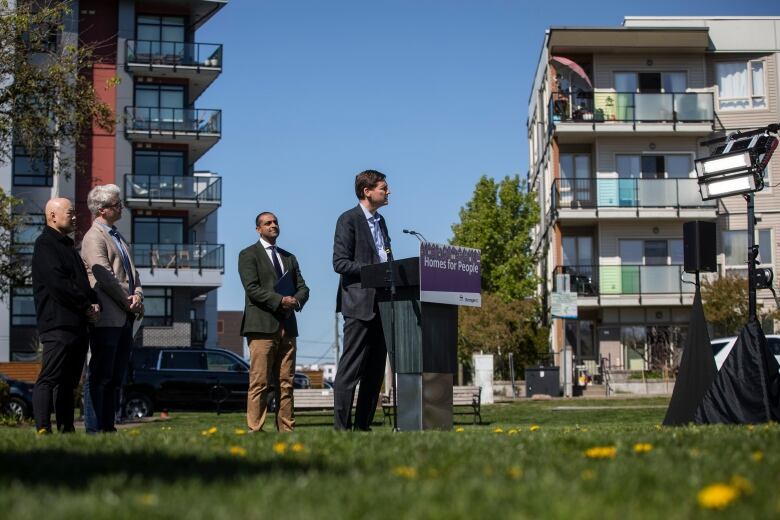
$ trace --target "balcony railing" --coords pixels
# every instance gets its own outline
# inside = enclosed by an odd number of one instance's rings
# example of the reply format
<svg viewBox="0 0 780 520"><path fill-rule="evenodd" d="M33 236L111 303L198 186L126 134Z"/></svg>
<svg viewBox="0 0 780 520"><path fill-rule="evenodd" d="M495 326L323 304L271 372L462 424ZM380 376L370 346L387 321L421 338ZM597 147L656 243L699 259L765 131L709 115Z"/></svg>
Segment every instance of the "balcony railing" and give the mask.
<svg viewBox="0 0 780 520"><path fill-rule="evenodd" d="M702 201L696 179L688 178L678 179L600 178L588 179L555 179L552 188L552 209L570 208L716 208L717 200Z"/></svg>
<svg viewBox="0 0 780 520"><path fill-rule="evenodd" d="M125 125L127 131L154 132L166 132L176 134L193 134L198 136L202 134L221 134L221 110L206 109L167 108L153 107L125 107Z"/></svg>
<svg viewBox="0 0 780 520"><path fill-rule="evenodd" d="M570 274L570 290L581 296L627 295L673 294L675 295L693 293L694 289L693 280L693 275L684 273L682 265L575 265L571 266L556 266L554 274ZM554 290L557 290L557 281L554 281Z"/></svg>
<svg viewBox="0 0 780 520"><path fill-rule="evenodd" d="M202 203L221 203L221 177L209 176L193 176L137 175L125 174L125 199L146 199L150 202L158 200L171 200L175 205L176 201Z"/></svg>
<svg viewBox="0 0 780 520"><path fill-rule="evenodd" d="M712 93L641 93L619 92L590 92L575 94L555 91L551 96L549 105L550 119L554 122L577 122L592 123L615 122L666 122L670 123L685 122L714 122L714 102Z"/></svg>
<svg viewBox="0 0 780 520"><path fill-rule="evenodd" d="M222 68L222 44L216 44L161 41L139 40L126 40L126 63L131 64L140 64L152 66L156 65L217 68Z"/></svg>
<svg viewBox="0 0 780 520"><path fill-rule="evenodd" d="M203 269L224 271L224 244L157 244L135 243L132 246L135 266L139 268L160 269L198 269L201 273Z"/></svg>

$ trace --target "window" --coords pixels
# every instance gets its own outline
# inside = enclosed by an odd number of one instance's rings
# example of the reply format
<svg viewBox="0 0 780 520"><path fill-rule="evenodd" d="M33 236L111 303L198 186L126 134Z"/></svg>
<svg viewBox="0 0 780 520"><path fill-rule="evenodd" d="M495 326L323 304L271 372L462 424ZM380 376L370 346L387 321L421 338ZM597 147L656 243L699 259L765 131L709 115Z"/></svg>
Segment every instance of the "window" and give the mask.
<svg viewBox="0 0 780 520"><path fill-rule="evenodd" d="M13 149L13 184L19 186L52 186L53 174L53 166L52 155L48 150L42 157L35 157L29 154L25 148L21 146L15 146Z"/></svg>
<svg viewBox="0 0 780 520"><path fill-rule="evenodd" d="M133 223L133 244L180 244L184 242L184 219L181 217L171 217L139 216L134 218Z"/></svg>
<svg viewBox="0 0 780 520"><path fill-rule="evenodd" d="M185 21L184 17L176 16L140 15L137 17L136 34L138 40L161 42L185 42Z"/></svg>
<svg viewBox="0 0 780 520"><path fill-rule="evenodd" d="M142 150L136 149L134 152L134 174L139 175L162 176L180 176L185 174L185 159L183 151L151 150Z"/></svg>
<svg viewBox="0 0 780 520"><path fill-rule="evenodd" d="M748 236L745 230L723 231L723 250L725 257L725 265L747 269L747 256ZM759 263L768 265L772 264L772 251L773 243L771 239L771 229L759 229L757 232L757 244L759 247Z"/></svg>
<svg viewBox="0 0 780 520"><path fill-rule="evenodd" d="M11 307L12 311L11 320L11 325L36 325L36 315L33 294L33 290L31 286L24 286L20 287L13 287L11 295Z"/></svg>
<svg viewBox="0 0 780 520"><path fill-rule="evenodd" d="M589 201L591 198L591 181L590 156L587 154L561 154L560 159L560 171L561 179L560 183L561 203L569 203L575 201Z"/></svg>
<svg viewBox="0 0 780 520"><path fill-rule="evenodd" d="M615 90L619 93L632 93L636 92L643 93L680 93L687 91L687 74L684 72L652 72L648 73L624 72L617 72L614 74Z"/></svg>
<svg viewBox="0 0 780 520"><path fill-rule="evenodd" d="M716 63L716 73L718 85L719 109L724 110L741 110L767 108L767 103L765 89L765 69L763 61L749 61L747 62L726 62Z"/></svg>
<svg viewBox="0 0 780 520"><path fill-rule="evenodd" d="M174 352L172 351L167 351L162 354L160 365L160 369L173 370L206 370L206 354L203 352L181 351Z"/></svg>
<svg viewBox="0 0 780 520"><path fill-rule="evenodd" d="M235 366L240 364L237 361L229 356L221 353L210 353L212 352L206 354L207 358L207 366L209 371L220 371L220 372L237 371Z"/></svg>
<svg viewBox="0 0 780 520"><path fill-rule="evenodd" d="M683 241L678 239L642 240L622 239L619 242L621 265L671 265L675 266L683 264Z"/></svg>
<svg viewBox="0 0 780 520"><path fill-rule="evenodd" d="M45 226L45 215L41 214L28 214L21 217L21 224L13 234L13 243L19 246L18 251L21 254L32 254L34 242L43 230Z"/></svg>
<svg viewBox="0 0 780 520"><path fill-rule="evenodd" d="M658 155L644 154L642 155L616 155L616 171L620 178L636 178L653 179L676 178L689 178L693 176L693 166L690 154L672 154Z"/></svg>
<svg viewBox="0 0 780 520"><path fill-rule="evenodd" d="M173 324L172 307L172 289L167 287L162 288L156 287L144 288L144 324L154 326L169 326Z"/></svg>
<svg viewBox="0 0 780 520"><path fill-rule="evenodd" d="M184 87L179 85L151 85L144 84L135 86L135 107L147 107L165 109L182 109L184 106Z"/></svg>

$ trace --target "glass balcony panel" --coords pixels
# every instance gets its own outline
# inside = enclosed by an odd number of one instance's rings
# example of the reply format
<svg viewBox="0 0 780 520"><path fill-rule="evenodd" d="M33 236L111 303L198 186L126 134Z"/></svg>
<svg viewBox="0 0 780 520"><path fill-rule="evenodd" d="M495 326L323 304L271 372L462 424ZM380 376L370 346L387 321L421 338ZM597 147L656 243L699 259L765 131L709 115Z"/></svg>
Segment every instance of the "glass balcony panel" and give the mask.
<svg viewBox="0 0 780 520"><path fill-rule="evenodd" d="M656 293L663 294L680 292L680 266L641 266L641 272L640 281L643 293Z"/></svg>
<svg viewBox="0 0 780 520"><path fill-rule="evenodd" d="M673 104L673 98L672 94L652 93L635 94L636 112L636 121L674 121Z"/></svg>
<svg viewBox="0 0 780 520"><path fill-rule="evenodd" d="M221 133L221 110L200 109L160 108L154 107L126 107L126 125L128 129L139 131L159 131L185 133L210 133L217 134Z"/></svg>
<svg viewBox="0 0 780 520"><path fill-rule="evenodd" d="M637 179L638 192L638 198L643 206L654 207L658 207L677 206L677 201L676 183L674 180L658 179Z"/></svg>
<svg viewBox="0 0 780 520"><path fill-rule="evenodd" d="M126 45L127 63L138 63L148 65L160 65L222 68L222 44L191 43L193 42L170 41L128 40Z"/></svg>
<svg viewBox="0 0 780 520"><path fill-rule="evenodd" d="M712 121L714 118L714 111L712 95L704 93L674 93L674 107L679 121Z"/></svg>
<svg viewBox="0 0 780 520"><path fill-rule="evenodd" d="M220 244L132 244L133 256L136 267L158 269L218 269L224 272L224 245Z"/></svg>
<svg viewBox="0 0 780 520"><path fill-rule="evenodd" d="M152 175L126 175L125 192L128 198L179 200L219 202L221 198L221 177L162 176Z"/></svg>

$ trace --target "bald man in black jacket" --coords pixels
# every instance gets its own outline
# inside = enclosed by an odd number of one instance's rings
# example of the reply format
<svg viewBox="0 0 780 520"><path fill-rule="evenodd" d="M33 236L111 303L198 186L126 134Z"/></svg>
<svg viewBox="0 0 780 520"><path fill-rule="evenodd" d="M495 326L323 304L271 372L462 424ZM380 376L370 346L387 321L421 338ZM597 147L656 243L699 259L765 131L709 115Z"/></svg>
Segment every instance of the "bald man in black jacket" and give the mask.
<svg viewBox="0 0 780 520"><path fill-rule="evenodd" d="M68 234L75 230L76 222L75 211L70 200L62 197L49 200L45 207L46 225L35 242L32 261L32 281L39 339L43 346L41 370L33 391L33 408L36 427L39 434L51 433L51 423L50 414L53 396L57 428L62 433L74 432L74 390L78 386L88 347L88 324L96 321L99 316L99 307L96 293L91 289L84 264Z"/></svg>

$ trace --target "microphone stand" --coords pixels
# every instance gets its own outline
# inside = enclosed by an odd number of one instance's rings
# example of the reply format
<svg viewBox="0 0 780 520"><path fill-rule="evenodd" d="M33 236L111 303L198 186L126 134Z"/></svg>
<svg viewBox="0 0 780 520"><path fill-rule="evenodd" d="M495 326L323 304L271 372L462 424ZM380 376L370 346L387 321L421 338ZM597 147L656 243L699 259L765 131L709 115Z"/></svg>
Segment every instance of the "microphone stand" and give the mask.
<svg viewBox="0 0 780 520"><path fill-rule="evenodd" d="M398 425L397 388L397 368L396 345L395 314L395 307L396 289L394 261L392 252L389 243L389 238L383 231L385 244L385 250L387 254L387 262L388 266L387 273L387 281L389 285L390 293L390 303L391 313L390 317L391 333L392 363L392 371L393 417L393 432L399 432Z"/></svg>

